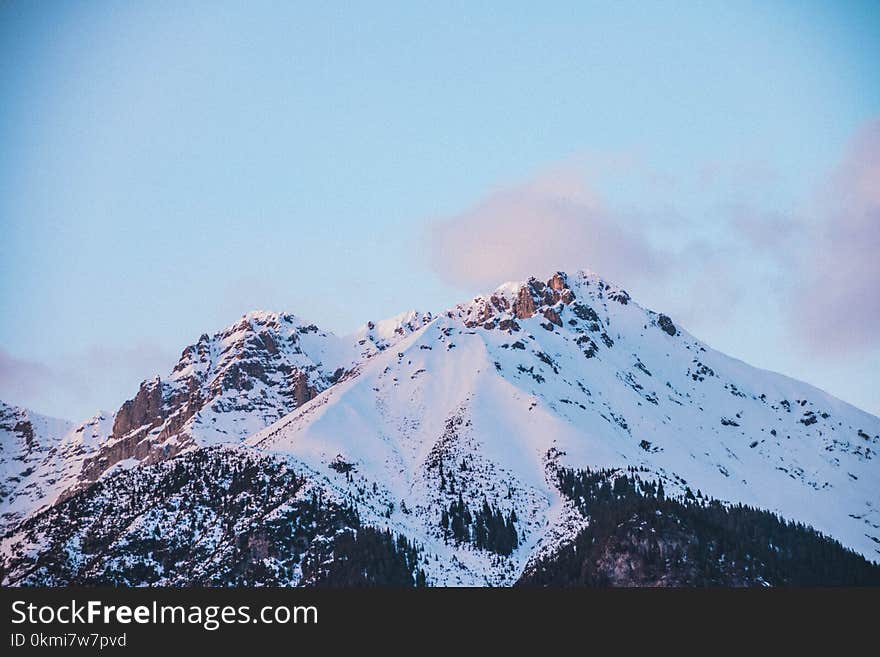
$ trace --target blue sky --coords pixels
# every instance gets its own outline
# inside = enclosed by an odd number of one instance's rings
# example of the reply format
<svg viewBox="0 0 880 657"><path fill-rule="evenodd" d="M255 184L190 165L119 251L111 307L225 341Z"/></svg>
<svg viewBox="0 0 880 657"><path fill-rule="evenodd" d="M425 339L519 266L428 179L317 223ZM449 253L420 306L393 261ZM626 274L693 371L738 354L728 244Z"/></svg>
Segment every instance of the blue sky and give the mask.
<svg viewBox="0 0 880 657"><path fill-rule="evenodd" d="M797 313L814 302L816 261L839 273L829 294L879 285L876 266L841 268L862 245L878 246L875 137L880 107L880 10L871 2L361 3L86 2L12 2L0 5L0 358L0 398L73 419L118 406L145 377L168 370L185 345L254 308L290 310L338 333L409 308L440 310L527 268L554 269L554 254L573 244L558 266L593 268L625 285L643 304L673 314L708 343L747 361L809 381L875 413L880 413L876 303L842 325L821 323L846 297L808 318ZM584 201L565 232L504 244L509 261L474 263L472 250L460 250L476 225L483 241L524 227L496 212L509 199L549 211L559 196ZM837 223L856 213L862 219L837 243Z"/></svg>

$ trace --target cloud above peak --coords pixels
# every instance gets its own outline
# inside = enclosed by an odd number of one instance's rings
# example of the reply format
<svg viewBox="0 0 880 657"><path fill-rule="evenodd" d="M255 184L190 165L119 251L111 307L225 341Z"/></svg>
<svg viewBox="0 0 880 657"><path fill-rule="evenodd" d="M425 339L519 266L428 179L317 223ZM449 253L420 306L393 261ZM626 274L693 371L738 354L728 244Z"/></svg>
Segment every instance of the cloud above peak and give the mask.
<svg viewBox="0 0 880 657"><path fill-rule="evenodd" d="M469 289L491 289L498 283L556 270L592 269L611 279L634 280L657 275L664 265L656 250L641 233L608 209L600 193L588 183L584 171L575 165L566 165L539 174L531 179L498 189L470 208L454 216L439 218L429 225L427 238L432 266L446 280Z"/></svg>
<svg viewBox="0 0 880 657"><path fill-rule="evenodd" d="M880 120L874 120L855 133L838 167L828 172L818 193L784 200L784 177L760 161L695 166L690 179L641 165L633 159L609 159L601 165L567 162L524 181L500 187L457 215L437 218L428 227L427 241L432 267L447 281L474 292L485 292L499 283L557 270L590 269L629 289L641 303L677 315L692 331L720 347L749 359L749 341L774 340L802 353L829 359L880 351Z"/></svg>

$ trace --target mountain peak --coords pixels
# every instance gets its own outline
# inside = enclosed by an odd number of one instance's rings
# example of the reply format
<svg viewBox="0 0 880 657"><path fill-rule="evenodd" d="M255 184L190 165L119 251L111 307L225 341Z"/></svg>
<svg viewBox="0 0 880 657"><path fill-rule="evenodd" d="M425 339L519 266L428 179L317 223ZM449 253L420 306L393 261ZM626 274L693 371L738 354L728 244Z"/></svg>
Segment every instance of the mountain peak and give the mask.
<svg viewBox="0 0 880 657"><path fill-rule="evenodd" d="M574 287L590 283L613 287L618 287L606 280L599 274L589 269L579 269L570 274L561 268L540 274L533 274L524 279L517 279L506 281L496 288L495 292L504 292L517 291L522 287L536 282L557 290Z"/></svg>
<svg viewBox="0 0 880 657"><path fill-rule="evenodd" d="M632 298L625 290L604 280L593 272L582 270L571 276L559 269L544 279L532 276L524 280L506 282L496 288L491 294L477 296L469 302L460 304L446 313L448 317L460 319L469 328L480 326L486 329L498 328L505 331L518 330L519 326L518 320L527 320L537 315L541 316L547 321L541 325L548 330L552 330L551 325L562 327L561 313L568 306L580 320L593 318L596 314L588 305L590 299L600 301L608 299L626 306Z"/></svg>
<svg viewBox="0 0 880 657"><path fill-rule="evenodd" d="M430 312L426 313L413 309L382 320L370 321L363 325L355 332L353 337L362 356L369 356L382 351L392 346L407 336L419 330L431 322L435 318Z"/></svg>

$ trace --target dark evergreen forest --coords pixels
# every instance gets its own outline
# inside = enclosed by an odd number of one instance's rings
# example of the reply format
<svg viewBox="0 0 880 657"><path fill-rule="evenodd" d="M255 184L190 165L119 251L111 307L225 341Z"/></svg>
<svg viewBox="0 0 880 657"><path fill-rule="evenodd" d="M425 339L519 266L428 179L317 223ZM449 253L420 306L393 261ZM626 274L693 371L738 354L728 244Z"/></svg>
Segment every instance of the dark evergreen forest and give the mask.
<svg viewBox="0 0 880 657"><path fill-rule="evenodd" d="M844 586L880 585L880 567L804 524L788 521L770 512L742 505L728 506L687 489L682 499L667 498L661 482L642 479L637 471L559 469L558 487L590 521L573 542L552 557L538 561L525 571L518 584L524 586Z"/></svg>

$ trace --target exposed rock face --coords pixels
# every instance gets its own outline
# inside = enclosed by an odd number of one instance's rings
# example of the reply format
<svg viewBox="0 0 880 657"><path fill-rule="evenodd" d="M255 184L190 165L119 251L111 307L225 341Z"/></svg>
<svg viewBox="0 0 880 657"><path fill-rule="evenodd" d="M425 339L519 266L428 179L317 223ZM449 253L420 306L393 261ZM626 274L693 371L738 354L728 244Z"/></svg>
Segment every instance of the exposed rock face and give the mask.
<svg viewBox="0 0 880 657"><path fill-rule="evenodd" d="M292 387L292 396L295 408L302 405L316 396L318 390L313 386L309 385L309 380L307 374L301 371L295 371L291 377L293 382Z"/></svg>
<svg viewBox="0 0 880 657"><path fill-rule="evenodd" d="M515 317L519 319L527 319L531 317L535 314L535 305L530 286L521 287L518 295L513 305L513 312Z"/></svg>
<svg viewBox="0 0 880 657"><path fill-rule="evenodd" d="M82 488L82 485L95 481L109 468L124 460L133 459L142 464L151 464L176 455L192 443L188 436L182 436L182 440L165 445L167 440L183 432L186 423L200 408L201 394L194 381L190 378L188 388L182 389L167 386L163 389L163 382L158 378L143 382L136 396L131 400L125 401L115 416L112 433L106 444L93 456L85 459L78 485L63 494L63 498Z"/></svg>
<svg viewBox="0 0 880 657"><path fill-rule="evenodd" d="M507 284L488 297L477 297L468 304L461 305L446 315L451 318L456 317L460 319L469 327L480 326L487 329L518 330L515 320L529 319L539 312L552 323L561 326L560 305L565 306L572 304L575 299L575 294L568 286L568 276L562 272L557 272L545 283L535 278L531 278L520 284Z"/></svg>
<svg viewBox="0 0 880 657"><path fill-rule="evenodd" d="M547 308L543 313L544 317L549 321L554 324L561 327L562 325L562 321L557 311L552 308Z"/></svg>
<svg viewBox="0 0 880 657"><path fill-rule="evenodd" d="M150 382L146 381L142 383L138 392L134 398L123 403L116 415L113 427L113 435L120 436L130 433L135 429L147 426L152 427L159 423L164 419L162 415L163 405L161 386L161 381L158 377Z"/></svg>
<svg viewBox="0 0 880 657"><path fill-rule="evenodd" d="M86 459L76 485L68 490L68 495L95 481L111 468L121 463L147 465L172 457L194 446L210 444L234 444L312 399L321 391L336 382L352 367L355 360L353 349L345 350L340 339L320 331L315 325L301 323L292 315L258 312L245 315L239 322L212 336L203 334L197 343L186 347L168 379L156 378L143 383L134 398L125 402L116 414L111 435L95 454ZM335 352L343 352L342 359L326 357Z"/></svg>
<svg viewBox="0 0 880 657"><path fill-rule="evenodd" d="M546 283L533 277L522 283L509 283L502 286L488 297L478 297L468 304L459 305L446 315L450 318L460 319L469 328L479 327L488 330L496 329L512 333L521 330L516 320L525 320L539 314L548 320L540 325L550 332L564 327L576 334L575 341L586 358L592 358L598 354L600 342L610 349L614 344L605 324L594 309L583 300L578 300L572 287L580 285L589 290L593 290L594 299L604 304L606 299L626 305L630 298L627 292L606 282L597 276L583 272L572 278L563 272L555 272Z"/></svg>
<svg viewBox="0 0 880 657"><path fill-rule="evenodd" d="M548 282L548 286L554 290L559 291L567 289L568 285L567 277L565 273L561 272L556 272L551 278Z"/></svg>
<svg viewBox="0 0 880 657"><path fill-rule="evenodd" d="M19 480L21 472L27 469L27 465L33 460L38 447L35 440L33 427L25 411L16 407L0 402L0 431L4 437L0 444L0 456L3 466L3 476L0 480L0 502L2 502L11 494Z"/></svg>
<svg viewBox="0 0 880 657"><path fill-rule="evenodd" d="M677 330L671 319L667 316L663 314L660 314L657 321L658 324L662 330L671 336L676 336Z"/></svg>

